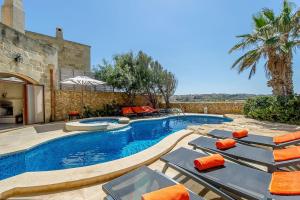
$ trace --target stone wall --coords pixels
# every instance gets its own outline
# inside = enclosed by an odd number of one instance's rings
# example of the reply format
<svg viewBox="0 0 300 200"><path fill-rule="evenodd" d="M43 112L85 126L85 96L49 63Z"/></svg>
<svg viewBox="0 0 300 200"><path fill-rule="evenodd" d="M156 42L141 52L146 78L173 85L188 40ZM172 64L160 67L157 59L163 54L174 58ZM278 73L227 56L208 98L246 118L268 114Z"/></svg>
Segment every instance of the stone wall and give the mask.
<svg viewBox="0 0 300 200"><path fill-rule="evenodd" d="M243 110L244 102L204 102L202 103L171 103L172 108L182 108L185 112L192 113L204 113L204 108L207 107L209 114L242 114ZM57 90L56 93L55 119L56 120L61 120L65 119L68 112L73 111L80 111L81 107L81 91L71 91ZM106 104L112 103L114 101L121 105L126 105L125 99L122 93L104 92L89 92L85 91L83 94L83 105L87 105L94 109L101 109ZM148 105L149 103L146 98L142 96L138 96L136 100L136 105ZM161 108L165 105L161 104Z"/></svg>
<svg viewBox="0 0 300 200"><path fill-rule="evenodd" d="M81 109L81 95L82 95L80 91L73 91L57 90L55 95L56 97L55 116L55 120L63 120L66 116L68 112L73 111L80 111ZM118 104L122 105L126 105L125 99L122 93L104 92L95 92L85 91L83 94L83 105L87 105L91 107L93 109L99 109L103 108L104 105L111 103L114 101ZM138 105L148 105L148 102L146 98L142 96L138 96L135 102L137 106Z"/></svg>
<svg viewBox="0 0 300 200"><path fill-rule="evenodd" d="M39 40L45 43L58 48L58 66L61 68L65 67L68 68L86 71L90 71L90 65L91 67L90 58L90 46L78 43L65 40L61 37L53 37L34 32L26 31L26 36L36 40Z"/></svg>
<svg viewBox="0 0 300 200"><path fill-rule="evenodd" d="M19 32L1 23L0 24L0 73L6 73L23 78L29 82L34 84L45 85L45 107L46 121L50 121L51 111L51 103L50 80L50 68L57 72L57 49L48 45L43 44L36 40L34 40ZM17 54L21 55L22 59L20 63L15 62L15 58Z"/></svg>
<svg viewBox="0 0 300 200"><path fill-rule="evenodd" d="M205 108L207 108L208 115L209 114L242 114L243 112L244 103L242 102L199 102L195 103L171 103L171 107L174 108L181 108L184 112L191 113L204 113Z"/></svg>

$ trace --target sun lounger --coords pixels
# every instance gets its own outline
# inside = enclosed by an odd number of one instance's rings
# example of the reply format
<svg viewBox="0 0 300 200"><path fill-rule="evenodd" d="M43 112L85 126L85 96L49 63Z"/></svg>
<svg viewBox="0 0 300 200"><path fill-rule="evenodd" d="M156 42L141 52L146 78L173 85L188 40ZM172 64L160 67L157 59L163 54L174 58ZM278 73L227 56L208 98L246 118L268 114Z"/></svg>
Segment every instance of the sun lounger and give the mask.
<svg viewBox="0 0 300 200"><path fill-rule="evenodd" d="M237 143L235 147L225 150L219 150L215 144L218 139L205 137L200 137L190 142L189 141L189 145L193 146L194 149L200 149L207 152L214 153L218 153L231 160L239 162L240 161L246 161L264 166L268 168L268 172L273 172L278 170L283 167L294 166L300 163L300 159L296 159L285 161L277 162L274 160L273 151L261 148L246 145Z"/></svg>
<svg viewBox="0 0 300 200"><path fill-rule="evenodd" d="M161 160L167 164L165 170L170 167L176 170L182 174L187 176L197 182L203 180L214 186L217 189L222 190L229 195L233 194L237 197L242 197L246 199L263 200L299 200L300 196L289 196L273 195L270 193L268 188L271 180L271 174L266 172L255 169L235 163L232 163L227 161L224 166L200 172L194 167L193 161L197 158L207 156L206 154L183 148L181 148L162 157Z"/></svg>
<svg viewBox="0 0 300 200"><path fill-rule="evenodd" d="M300 139L292 141L279 144L275 144L273 141L273 137L264 136L252 134L247 135L249 136L240 139L236 139L238 142L248 144L252 144L266 146L271 147L274 149L279 148L283 148L287 146L293 145L300 144ZM224 139L227 138L232 138L232 132L230 131L218 130L214 130L208 133L208 135L212 137Z"/></svg>
<svg viewBox="0 0 300 200"><path fill-rule="evenodd" d="M167 177L161 173L153 171L147 167L141 167L141 168L111 181L102 186L104 192L108 195L107 199L118 200L141 200L141 196L144 194L177 184L175 181ZM189 191L190 196L190 200L204 200L194 193Z"/></svg>

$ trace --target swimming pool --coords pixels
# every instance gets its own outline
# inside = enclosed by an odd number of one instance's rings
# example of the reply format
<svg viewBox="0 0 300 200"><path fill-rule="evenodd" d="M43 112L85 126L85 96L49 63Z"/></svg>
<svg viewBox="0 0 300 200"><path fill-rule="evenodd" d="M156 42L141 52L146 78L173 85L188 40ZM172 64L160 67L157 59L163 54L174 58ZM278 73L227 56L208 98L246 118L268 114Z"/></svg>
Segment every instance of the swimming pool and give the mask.
<svg viewBox="0 0 300 200"><path fill-rule="evenodd" d="M89 124L94 124L106 122L108 123L112 123L116 124L119 123L119 119L113 118L99 118L97 119L91 119L81 120L80 123Z"/></svg>
<svg viewBox="0 0 300 200"><path fill-rule="evenodd" d="M133 122L124 128L118 130L93 132L57 139L43 144L23 152L0 157L0 180L5 179L25 172L46 171L82 167L107 162L132 155L144 150L156 144L169 135L180 130L184 129L189 125L218 124L231 121L231 119L219 117L203 116L179 116L160 119L146 120Z"/></svg>

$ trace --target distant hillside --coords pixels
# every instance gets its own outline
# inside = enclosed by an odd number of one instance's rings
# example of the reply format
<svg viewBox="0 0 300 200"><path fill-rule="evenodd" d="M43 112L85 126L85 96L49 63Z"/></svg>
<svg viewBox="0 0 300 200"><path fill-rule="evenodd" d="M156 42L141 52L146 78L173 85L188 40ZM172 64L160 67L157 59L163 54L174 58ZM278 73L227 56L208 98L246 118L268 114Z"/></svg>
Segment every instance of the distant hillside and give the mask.
<svg viewBox="0 0 300 200"><path fill-rule="evenodd" d="M172 102L196 102L213 101L211 102L220 101L243 101L247 99L248 98L258 96L266 96L264 95L245 94L190 94L188 95L174 95L171 99Z"/></svg>

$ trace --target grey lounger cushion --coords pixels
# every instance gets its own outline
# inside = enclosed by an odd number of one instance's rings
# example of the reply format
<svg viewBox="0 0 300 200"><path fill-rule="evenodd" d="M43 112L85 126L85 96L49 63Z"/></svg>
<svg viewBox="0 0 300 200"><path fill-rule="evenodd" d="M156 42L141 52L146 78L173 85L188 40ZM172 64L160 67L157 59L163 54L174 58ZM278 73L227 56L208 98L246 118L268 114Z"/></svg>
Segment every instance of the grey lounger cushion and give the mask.
<svg viewBox="0 0 300 200"><path fill-rule="evenodd" d="M300 140L297 140L289 142L279 144L275 144L273 141L273 137L264 136L253 134L249 134L248 136L237 140L238 141L245 143L253 144L271 147L274 148L281 148L292 145L299 144L300 142ZM213 137L225 139L226 138L232 138L232 132L230 131L218 130L214 130L210 132L209 131L208 135Z"/></svg>
<svg viewBox="0 0 300 200"><path fill-rule="evenodd" d="M214 138L200 137L188 143L195 148L197 148L208 151L212 153L219 153L225 156L228 156L234 159L246 161L262 165L268 167L269 171L274 171L281 167L283 167L292 166L300 163L300 159L296 159L285 161L279 162L275 162L273 154L273 151L255 147L237 143L236 147L225 150L220 150L216 148L215 144L217 140L217 139Z"/></svg>
<svg viewBox="0 0 300 200"><path fill-rule="evenodd" d="M282 196L274 195L270 194L268 189L270 182L271 178L271 174L263 171L258 170L234 163L228 162L225 163L224 167L220 167L200 172L194 167L193 161L200 157L207 156L206 154L183 148L181 148L169 154L162 157L161 160L171 167L175 168L179 171L188 176L205 180L211 184L218 188L222 188L239 196L248 199L254 199L265 200L269 199L288 200L299 200L300 196Z"/></svg>
<svg viewBox="0 0 300 200"><path fill-rule="evenodd" d="M139 169L124 175L109 182L102 186L105 193L115 200L140 200L142 195L146 193L150 192L170 186L174 185L177 183L171 179L160 173L156 172L152 170L147 167L141 167ZM190 191L190 200L202 200L204 199L197 195Z"/></svg>

